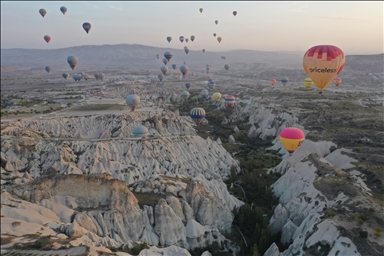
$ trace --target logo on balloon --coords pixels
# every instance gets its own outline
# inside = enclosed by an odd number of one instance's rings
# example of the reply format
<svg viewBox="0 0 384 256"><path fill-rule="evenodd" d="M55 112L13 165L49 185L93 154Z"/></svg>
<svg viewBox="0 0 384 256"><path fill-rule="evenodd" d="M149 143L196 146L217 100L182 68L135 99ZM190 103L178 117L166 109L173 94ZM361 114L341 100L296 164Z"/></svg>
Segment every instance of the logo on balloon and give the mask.
<svg viewBox="0 0 384 256"><path fill-rule="evenodd" d="M316 67L312 68L309 68L311 74L312 73L314 72L319 73L334 73L338 70L334 69L329 69L327 68L323 69L319 69Z"/></svg>

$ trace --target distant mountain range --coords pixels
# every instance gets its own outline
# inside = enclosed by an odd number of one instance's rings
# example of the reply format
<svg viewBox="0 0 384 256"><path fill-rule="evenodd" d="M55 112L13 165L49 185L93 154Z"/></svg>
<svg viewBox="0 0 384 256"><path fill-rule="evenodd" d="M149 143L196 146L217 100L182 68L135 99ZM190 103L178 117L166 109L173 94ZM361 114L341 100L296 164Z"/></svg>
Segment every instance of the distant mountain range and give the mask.
<svg viewBox="0 0 384 256"><path fill-rule="evenodd" d="M184 52L183 45L179 49L163 48L134 44L120 44L116 45L88 45L57 49L44 50L38 49L1 49L1 66L12 66L20 68L26 68L39 69L48 66L57 70L70 70L66 60L68 56L73 55L77 56L79 60L78 66L74 69L80 70L88 68L99 69L135 69L139 68L152 69L160 68L163 64L164 52L171 51L174 55L167 66L171 69L171 64L177 64L177 69L186 62L188 67L205 69L208 63L211 69L219 68L227 64L235 66L239 64L252 64L261 63L267 66L279 68L301 69L303 53L273 52L246 50L237 50L221 52L199 51L190 50L188 55ZM383 54L375 55L355 55L347 56L345 69L351 71L381 72L383 68ZM156 59L156 54L160 54L160 59ZM225 60L220 57L225 55Z"/></svg>

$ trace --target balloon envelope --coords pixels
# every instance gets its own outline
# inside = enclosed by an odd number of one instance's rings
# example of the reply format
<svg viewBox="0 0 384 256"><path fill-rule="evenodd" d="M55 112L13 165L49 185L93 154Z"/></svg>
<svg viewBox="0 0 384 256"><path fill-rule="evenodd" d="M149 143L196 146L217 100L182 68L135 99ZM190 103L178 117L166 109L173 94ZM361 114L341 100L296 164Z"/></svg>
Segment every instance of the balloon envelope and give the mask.
<svg viewBox="0 0 384 256"><path fill-rule="evenodd" d="M164 56L169 62L170 60L173 56L173 53L169 51L166 51L164 54Z"/></svg>
<svg viewBox="0 0 384 256"><path fill-rule="evenodd" d="M225 102L228 108L229 107L233 107L235 102L235 97L231 95L227 95L225 98Z"/></svg>
<svg viewBox="0 0 384 256"><path fill-rule="evenodd" d="M227 71L228 70L230 66L227 64L225 64L224 67Z"/></svg>
<svg viewBox="0 0 384 256"><path fill-rule="evenodd" d="M233 11L233 15L236 16L237 15L237 11Z"/></svg>
<svg viewBox="0 0 384 256"><path fill-rule="evenodd" d="M213 92L212 99L215 101L219 101L220 100L222 96L219 92L215 92L214 94Z"/></svg>
<svg viewBox="0 0 384 256"><path fill-rule="evenodd" d="M201 95L204 96L208 96L208 90L204 89L201 91Z"/></svg>
<svg viewBox="0 0 384 256"><path fill-rule="evenodd" d="M189 39L187 38L185 38L186 43L190 42L189 41Z"/></svg>
<svg viewBox="0 0 384 256"><path fill-rule="evenodd" d="M289 80L288 79L287 77L283 78L282 77L281 81L283 84L285 86Z"/></svg>
<svg viewBox="0 0 384 256"><path fill-rule="evenodd" d="M221 37L218 37L217 40L219 43L223 40L222 39Z"/></svg>
<svg viewBox="0 0 384 256"><path fill-rule="evenodd" d="M39 12L44 19L45 14L46 16L47 11L44 9L40 9Z"/></svg>
<svg viewBox="0 0 384 256"><path fill-rule="evenodd" d="M188 74L188 67L183 65L183 66L180 67L180 71L183 75L184 76Z"/></svg>
<svg viewBox="0 0 384 256"><path fill-rule="evenodd" d="M69 56L67 59L68 64L69 64L72 69L73 70L78 63L78 58L75 56Z"/></svg>
<svg viewBox="0 0 384 256"><path fill-rule="evenodd" d="M163 63L166 65L168 62L169 61L165 58L163 58Z"/></svg>
<svg viewBox="0 0 384 256"><path fill-rule="evenodd" d="M104 74L100 72L98 75L99 79L102 80L104 79Z"/></svg>
<svg viewBox="0 0 384 256"><path fill-rule="evenodd" d="M203 8L201 8L199 10L201 14L203 12Z"/></svg>
<svg viewBox="0 0 384 256"><path fill-rule="evenodd" d="M190 83L186 83L185 86L187 89L187 91L190 87Z"/></svg>
<svg viewBox="0 0 384 256"><path fill-rule="evenodd" d="M186 47L185 45L184 50L187 55L189 52L189 50L187 46Z"/></svg>
<svg viewBox="0 0 384 256"><path fill-rule="evenodd" d="M211 89L213 89L215 85L215 84L211 79L208 83L208 87Z"/></svg>
<svg viewBox="0 0 384 256"><path fill-rule="evenodd" d="M96 79L97 80L99 80L99 74L97 73L95 73L94 76Z"/></svg>
<svg viewBox="0 0 384 256"><path fill-rule="evenodd" d="M84 74L83 77L86 81L87 80L91 77L87 74Z"/></svg>
<svg viewBox="0 0 384 256"><path fill-rule="evenodd" d="M340 83L341 85L342 79L338 77L334 79L334 83L336 84L337 87Z"/></svg>
<svg viewBox="0 0 384 256"><path fill-rule="evenodd" d="M202 49L202 52L205 53L205 49Z"/></svg>
<svg viewBox="0 0 384 256"><path fill-rule="evenodd" d="M46 66L45 69L48 73L50 72L51 68L48 66Z"/></svg>
<svg viewBox="0 0 384 256"><path fill-rule="evenodd" d="M158 78L160 81L161 82L163 78L163 76L164 75L160 74L159 73Z"/></svg>
<svg viewBox="0 0 384 256"><path fill-rule="evenodd" d="M184 40L184 36L180 36L179 39L182 43Z"/></svg>
<svg viewBox="0 0 384 256"><path fill-rule="evenodd" d="M280 139L281 143L284 147L289 153L292 153L300 147L305 138L304 132L301 129L293 127L288 127L284 129L283 129L280 134Z"/></svg>
<svg viewBox="0 0 384 256"><path fill-rule="evenodd" d="M63 6L59 8L61 9L60 10L63 14L64 16L66 14L67 10L68 9L64 6Z"/></svg>
<svg viewBox="0 0 384 256"><path fill-rule="evenodd" d="M50 42L51 38L49 35L45 35L44 38L44 39L48 44Z"/></svg>
<svg viewBox="0 0 384 256"><path fill-rule="evenodd" d="M218 20L215 20L215 24L217 25L218 24Z"/></svg>
<svg viewBox="0 0 384 256"><path fill-rule="evenodd" d="M277 80L273 78L269 80L271 81L270 82L272 86L276 83Z"/></svg>
<svg viewBox="0 0 384 256"><path fill-rule="evenodd" d="M187 99L190 95L191 94L187 91L183 91L181 94L181 96L183 99Z"/></svg>
<svg viewBox="0 0 384 256"><path fill-rule="evenodd" d="M204 109L202 108L200 108L196 107L198 108L193 108L190 112L190 116L194 122L195 122L197 126L204 120L206 113Z"/></svg>
<svg viewBox="0 0 384 256"><path fill-rule="evenodd" d="M69 79L69 74L68 73L64 73L62 74L63 78L67 79L68 77Z"/></svg>
<svg viewBox="0 0 384 256"><path fill-rule="evenodd" d="M213 36L216 37L216 33L213 33Z"/></svg>
<svg viewBox="0 0 384 256"><path fill-rule="evenodd" d="M169 36L166 38L169 43L170 43L172 39L173 38Z"/></svg>
<svg viewBox="0 0 384 256"><path fill-rule="evenodd" d="M139 126L135 126L133 130L133 135L136 137L142 137L147 136L149 132L147 127L146 127L142 125L137 125Z"/></svg>
<svg viewBox="0 0 384 256"><path fill-rule="evenodd" d="M156 58L159 59L160 58L160 54L156 54Z"/></svg>
<svg viewBox="0 0 384 256"><path fill-rule="evenodd" d="M91 28L91 24L88 22L84 22L86 23L82 23L84 24L82 25L84 30L85 30L87 34L88 34Z"/></svg>
<svg viewBox="0 0 384 256"><path fill-rule="evenodd" d="M195 37L193 34L190 38L192 42L194 41Z"/></svg>
<svg viewBox="0 0 384 256"><path fill-rule="evenodd" d="M172 68L175 70L177 66L176 64L172 64Z"/></svg>
<svg viewBox="0 0 384 256"><path fill-rule="evenodd" d="M140 98L139 96L135 94L131 94L126 97L126 104L130 107L132 111L134 111L136 107L140 104Z"/></svg>
<svg viewBox="0 0 384 256"><path fill-rule="evenodd" d="M162 66L161 68L161 72L165 75L168 71L168 67L166 66Z"/></svg>
<svg viewBox="0 0 384 256"><path fill-rule="evenodd" d="M304 85L307 89L312 88L310 87L314 84L313 83L312 79L308 78L304 79Z"/></svg>
<svg viewBox="0 0 384 256"><path fill-rule="evenodd" d="M303 61L303 67L308 76L311 78L315 85L323 91L333 79L335 79L340 73L343 70L345 62L345 56L342 50L336 46L330 45L319 45L312 47L304 54Z"/></svg>

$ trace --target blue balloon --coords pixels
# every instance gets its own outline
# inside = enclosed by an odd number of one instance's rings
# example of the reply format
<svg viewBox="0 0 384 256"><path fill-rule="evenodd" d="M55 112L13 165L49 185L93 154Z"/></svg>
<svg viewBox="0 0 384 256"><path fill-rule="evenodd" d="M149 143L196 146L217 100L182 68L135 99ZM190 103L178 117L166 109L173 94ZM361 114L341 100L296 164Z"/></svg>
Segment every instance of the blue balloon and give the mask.
<svg viewBox="0 0 384 256"><path fill-rule="evenodd" d="M190 84L188 83L186 83L185 86L187 89L187 91L190 87Z"/></svg>
<svg viewBox="0 0 384 256"><path fill-rule="evenodd" d="M147 136L149 132L147 128L148 127L146 127L142 125L137 125L139 126L135 126L133 130L133 133L135 137Z"/></svg>

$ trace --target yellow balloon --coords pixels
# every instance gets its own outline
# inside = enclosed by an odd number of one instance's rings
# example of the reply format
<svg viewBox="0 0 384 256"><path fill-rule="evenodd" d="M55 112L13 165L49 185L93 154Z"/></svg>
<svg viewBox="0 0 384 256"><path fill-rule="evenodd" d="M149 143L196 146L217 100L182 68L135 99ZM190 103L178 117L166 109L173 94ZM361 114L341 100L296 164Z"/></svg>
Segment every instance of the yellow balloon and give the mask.
<svg viewBox="0 0 384 256"><path fill-rule="evenodd" d="M310 87L314 84L313 83L312 79L308 78L304 79L304 85L307 89L312 88Z"/></svg>
<svg viewBox="0 0 384 256"><path fill-rule="evenodd" d="M311 48L304 54L303 61L303 67L305 71L312 80L315 85L323 91L329 84L335 78L339 75L343 68L345 63L345 56L342 50L335 46L329 45L319 45Z"/></svg>
<svg viewBox="0 0 384 256"><path fill-rule="evenodd" d="M223 40L222 39L221 37L218 37L217 40L219 43Z"/></svg>
<svg viewBox="0 0 384 256"><path fill-rule="evenodd" d="M215 101L219 101L220 100L222 96L219 92L215 92L212 96L212 99Z"/></svg>

